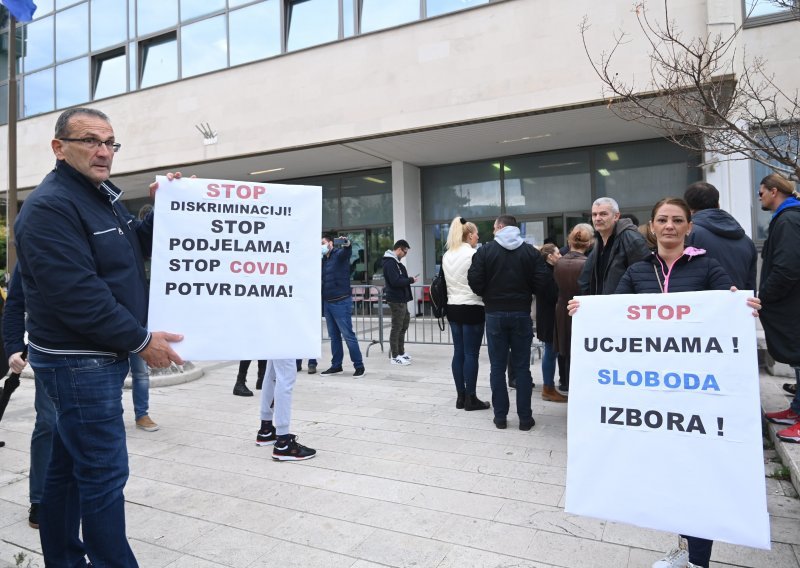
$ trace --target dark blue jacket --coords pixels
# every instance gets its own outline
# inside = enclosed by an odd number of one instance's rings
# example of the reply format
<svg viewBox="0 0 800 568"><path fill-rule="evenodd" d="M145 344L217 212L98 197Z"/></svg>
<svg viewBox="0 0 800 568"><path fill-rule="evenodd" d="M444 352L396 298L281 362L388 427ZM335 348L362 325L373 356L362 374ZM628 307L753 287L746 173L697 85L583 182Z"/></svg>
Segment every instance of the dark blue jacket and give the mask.
<svg viewBox="0 0 800 568"><path fill-rule="evenodd" d="M350 283L350 260L352 253L351 245L342 247L335 247L327 254L322 257L322 297L324 301L331 301L351 296Z"/></svg>
<svg viewBox="0 0 800 568"><path fill-rule="evenodd" d="M721 209L716 208L697 211L692 214L693 228L686 241L687 245L707 250L708 256L718 261L733 280L735 286L741 290L756 290L756 280L757 252L752 240L746 235L744 230L732 215Z"/></svg>
<svg viewBox="0 0 800 568"><path fill-rule="evenodd" d="M130 352L140 352L151 339L146 327L148 303L143 258L150 255L152 246L152 213L143 221L136 221L120 202L121 191L107 181L96 187L84 176L60 159L52 170L26 201L15 224L16 242L20 272L28 316L26 323L30 346L47 354L96 354L126 356Z"/></svg>
<svg viewBox="0 0 800 568"><path fill-rule="evenodd" d="M21 279L19 275L19 269L15 268L9 283L7 296L2 317L2 334L5 352L9 358L12 354L22 352L25 346L24 342L25 322L25 299Z"/></svg>
<svg viewBox="0 0 800 568"><path fill-rule="evenodd" d="M686 253L676 261L670 271L666 271L666 263L655 253L651 253L650 257L634 264L629 267L620 281L614 293L619 294L630 294L670 292L686 292L712 290L729 290L733 283L730 277L716 260L708 256L701 249L687 249Z"/></svg>
<svg viewBox="0 0 800 568"><path fill-rule="evenodd" d="M412 281L408 275L406 267L395 256L392 251L387 251L382 258L383 273L385 282L384 294L386 303L404 303L412 300L412 295L410 286Z"/></svg>

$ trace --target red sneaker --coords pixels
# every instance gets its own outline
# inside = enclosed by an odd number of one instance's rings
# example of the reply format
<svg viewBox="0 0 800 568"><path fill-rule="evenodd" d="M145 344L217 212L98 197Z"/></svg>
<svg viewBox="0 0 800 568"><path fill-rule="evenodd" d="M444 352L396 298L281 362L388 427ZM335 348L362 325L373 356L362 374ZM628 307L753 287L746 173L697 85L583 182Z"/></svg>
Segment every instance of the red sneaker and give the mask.
<svg viewBox="0 0 800 568"><path fill-rule="evenodd" d="M795 443L800 443L800 423L797 423L792 426L783 430L777 432L778 438L786 442Z"/></svg>
<svg viewBox="0 0 800 568"><path fill-rule="evenodd" d="M778 412L766 413L767 420L773 423L780 424L794 425L800 421L800 415L797 414L790 408L783 411Z"/></svg>

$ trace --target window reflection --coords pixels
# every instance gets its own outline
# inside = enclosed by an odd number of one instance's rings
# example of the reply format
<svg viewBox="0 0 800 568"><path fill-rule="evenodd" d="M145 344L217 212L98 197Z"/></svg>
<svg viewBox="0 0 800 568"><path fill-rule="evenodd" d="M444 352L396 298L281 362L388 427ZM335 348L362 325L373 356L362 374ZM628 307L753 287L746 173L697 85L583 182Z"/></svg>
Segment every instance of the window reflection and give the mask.
<svg viewBox="0 0 800 568"><path fill-rule="evenodd" d="M94 70L93 68L94 86L93 98L95 100L112 96L126 92L126 61L124 49L120 49L113 52L96 56L93 60Z"/></svg>
<svg viewBox="0 0 800 568"><path fill-rule="evenodd" d="M227 65L227 46L225 14L204 20L182 27L181 31L182 51L182 77L188 77L222 68Z"/></svg>
<svg viewBox="0 0 800 568"><path fill-rule="evenodd" d="M138 35L141 36L177 25L178 12L177 0L137 0L137 19Z"/></svg>
<svg viewBox="0 0 800 568"><path fill-rule="evenodd" d="M127 41L127 11L126 0L93 0L91 4L91 20L93 24L91 28L91 49L94 51Z"/></svg>
<svg viewBox="0 0 800 568"><path fill-rule="evenodd" d="M280 38L280 7L279 0L270 0L229 13L230 41L230 65L236 65L279 54L281 49Z"/></svg>
<svg viewBox="0 0 800 568"><path fill-rule="evenodd" d="M426 4L427 8L427 16L431 17L447 13L465 9L471 7L488 3L489 0L427 0Z"/></svg>
<svg viewBox="0 0 800 568"><path fill-rule="evenodd" d="M387 2L384 0L362 0L361 31L363 33L398 25L419 19L420 15L420 4L418 0L396 0L393 2Z"/></svg>
<svg viewBox="0 0 800 568"><path fill-rule="evenodd" d="M423 212L426 220L451 220L457 215L468 217L496 216L500 214L501 195L499 162L481 162L423 169L422 175L423 193Z"/></svg>
<svg viewBox="0 0 800 568"><path fill-rule="evenodd" d="M54 17L50 16L28 24L24 28L23 53L24 51L23 64L25 72L31 71L53 63L53 35Z"/></svg>
<svg viewBox="0 0 800 568"><path fill-rule="evenodd" d="M782 6L778 6L768 0L745 0L745 15L748 17L753 17L764 16L781 13L789 12L793 8Z"/></svg>
<svg viewBox="0 0 800 568"><path fill-rule="evenodd" d="M54 99L53 68L49 68L38 72L27 75L23 78L24 86L24 116L30 116L54 110Z"/></svg>
<svg viewBox="0 0 800 568"><path fill-rule="evenodd" d="M253 2L253 0L228 0L228 2L229 8L233 8L247 4L249 4Z"/></svg>
<svg viewBox="0 0 800 568"><path fill-rule="evenodd" d="M58 61L64 61L88 52L88 4L84 3L56 14L56 57Z"/></svg>
<svg viewBox="0 0 800 568"><path fill-rule="evenodd" d="M57 9L61 9L75 4L80 0L56 0L55 5L56 10Z"/></svg>
<svg viewBox="0 0 800 568"><path fill-rule="evenodd" d="M54 0L36 0L35 5L36 3L37 8L34 14L33 18L38 19L52 12L54 8Z"/></svg>
<svg viewBox="0 0 800 568"><path fill-rule="evenodd" d="M338 40L338 0L290 0L288 8L288 29L287 51L292 51L332 41Z"/></svg>
<svg viewBox="0 0 800 568"><path fill-rule="evenodd" d="M392 219L391 172L380 172L342 178L341 185L342 227L357 227L368 225L391 223Z"/></svg>
<svg viewBox="0 0 800 568"><path fill-rule="evenodd" d="M89 58L82 58L57 66L55 72L56 84L56 108L64 108L82 103L89 100Z"/></svg>
<svg viewBox="0 0 800 568"><path fill-rule="evenodd" d="M580 209L591 202L591 177L589 167L589 153L585 151L552 153L509 159L504 161L504 192L506 211L514 215L534 213L549 213Z"/></svg>
<svg viewBox="0 0 800 568"><path fill-rule="evenodd" d="M177 34L173 32L144 42L140 43L140 60L141 72L140 87L143 88L176 80L178 75L177 62Z"/></svg>
<svg viewBox="0 0 800 568"><path fill-rule="evenodd" d="M8 120L8 84L2 84L0 87L0 124L7 124Z"/></svg>
<svg viewBox="0 0 800 568"><path fill-rule="evenodd" d="M8 65L8 51L9 47L8 38L8 31L0 32L0 82L8 79L9 66ZM21 65L22 59L22 55L20 47L22 43L21 39L24 33L23 28L17 28L16 32L17 40L17 44L16 56L17 60L16 65L16 70L17 74L20 74L22 69Z"/></svg>
<svg viewBox="0 0 800 568"><path fill-rule="evenodd" d="M181 21L186 21L201 16L219 11L225 9L226 0L180 0L181 16Z"/></svg>
<svg viewBox="0 0 800 568"><path fill-rule="evenodd" d="M343 0L342 6L343 8L342 16L343 20L343 37L349 37L354 36L355 30L354 2L358 0Z"/></svg>

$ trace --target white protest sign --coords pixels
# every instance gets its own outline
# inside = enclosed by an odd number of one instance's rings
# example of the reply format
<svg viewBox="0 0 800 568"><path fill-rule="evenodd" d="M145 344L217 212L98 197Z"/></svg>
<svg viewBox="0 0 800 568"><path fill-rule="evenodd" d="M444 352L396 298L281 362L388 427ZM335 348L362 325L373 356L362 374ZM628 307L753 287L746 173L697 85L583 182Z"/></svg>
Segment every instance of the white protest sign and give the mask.
<svg viewBox="0 0 800 568"><path fill-rule="evenodd" d="M715 540L761 548L770 548L770 530L766 502L754 317L746 302L753 292L708 291L704 292L579 297L580 307L573 319L572 354L568 419L568 463L565 511L574 513Z"/></svg>
<svg viewBox="0 0 800 568"><path fill-rule="evenodd" d="M184 334L184 340L172 346L184 359L203 360L298 358L315 358L321 355L321 270L320 247L321 221L321 187L313 187L183 178L171 181L159 175L156 196L148 329Z"/></svg>

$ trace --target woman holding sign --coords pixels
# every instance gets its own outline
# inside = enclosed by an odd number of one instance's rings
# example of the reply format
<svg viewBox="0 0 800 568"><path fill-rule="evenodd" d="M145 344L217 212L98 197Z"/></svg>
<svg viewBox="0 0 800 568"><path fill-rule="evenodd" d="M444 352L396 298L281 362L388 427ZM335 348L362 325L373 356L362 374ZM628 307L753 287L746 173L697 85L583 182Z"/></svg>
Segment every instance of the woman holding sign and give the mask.
<svg viewBox="0 0 800 568"><path fill-rule="evenodd" d="M657 249L650 257L630 266L615 290L616 294L660 293L714 290L736 290L730 277L716 260L705 255L705 250L685 246L685 239L692 229L691 214L688 204L681 198L666 198L659 201L652 210L649 229L657 244ZM653 564L653 568L705 568L709 566L713 541L697 537L681 535L678 548L671 551L662 559ZM748 298L747 303L757 317L761 302L756 298ZM568 304L569 314L573 316L579 306L579 300L571 300Z"/></svg>

